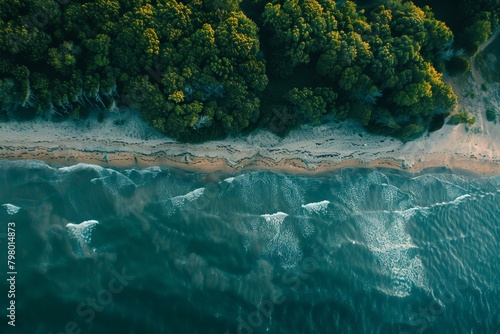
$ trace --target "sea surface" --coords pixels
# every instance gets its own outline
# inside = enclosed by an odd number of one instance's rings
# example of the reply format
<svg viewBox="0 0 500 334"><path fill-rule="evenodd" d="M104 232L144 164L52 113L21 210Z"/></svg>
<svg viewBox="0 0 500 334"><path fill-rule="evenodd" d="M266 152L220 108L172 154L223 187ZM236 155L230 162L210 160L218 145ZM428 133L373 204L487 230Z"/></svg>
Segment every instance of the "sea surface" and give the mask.
<svg viewBox="0 0 500 334"><path fill-rule="evenodd" d="M414 175L391 170L349 169L314 177L284 175L271 172L250 172L220 177L160 167L121 170L81 164L70 167L58 167L35 161L4 162L0 163L0 223L1 333L116 333L120 334L177 333L500 333L500 176L484 177L454 174L444 168ZM9 325L7 267L8 222L15 222L15 306L15 328Z"/></svg>

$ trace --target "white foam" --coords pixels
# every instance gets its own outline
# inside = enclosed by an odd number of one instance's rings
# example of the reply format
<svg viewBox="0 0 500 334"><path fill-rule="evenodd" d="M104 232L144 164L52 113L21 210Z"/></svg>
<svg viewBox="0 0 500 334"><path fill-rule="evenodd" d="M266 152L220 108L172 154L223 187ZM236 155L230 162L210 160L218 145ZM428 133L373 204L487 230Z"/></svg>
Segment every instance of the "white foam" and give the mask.
<svg viewBox="0 0 500 334"><path fill-rule="evenodd" d="M389 181L386 175L380 172L376 171L375 171L371 173L366 177L366 180L368 183L380 185L388 184L390 182Z"/></svg>
<svg viewBox="0 0 500 334"><path fill-rule="evenodd" d="M310 213L324 213L327 211L328 205L331 203L327 200L323 200L323 201L305 204L300 206L305 209Z"/></svg>
<svg viewBox="0 0 500 334"><path fill-rule="evenodd" d="M441 180L442 184L446 190L446 195L447 193L448 198L458 197L467 193L466 189L463 188L459 186L446 181L442 181Z"/></svg>
<svg viewBox="0 0 500 334"><path fill-rule="evenodd" d="M144 175L151 174L156 175L162 172L161 167L157 166L151 166L153 167L148 167L144 169L127 169L123 171L123 175L124 174L128 177L130 177L130 174L133 173L137 173L142 176Z"/></svg>
<svg viewBox="0 0 500 334"><path fill-rule="evenodd" d="M98 178L91 179L90 182L94 184L101 184L107 192L115 198L119 198L123 190L129 187L136 187L136 185L133 181L123 174L116 171L110 169L106 170L103 169L104 173L98 173L102 176Z"/></svg>
<svg viewBox="0 0 500 334"><path fill-rule="evenodd" d="M262 219L252 219L250 223L254 231L259 236L261 236L267 239L271 239L276 237L281 231L281 226L284 220L288 215L288 214L282 212L278 212L273 214L264 214L259 216L264 218L265 224L262 223Z"/></svg>
<svg viewBox="0 0 500 334"><path fill-rule="evenodd" d="M276 212L278 213L270 214L265 214L261 215L266 221L266 222L271 224L275 226L280 226L284 220L288 215L288 214L281 212Z"/></svg>
<svg viewBox="0 0 500 334"><path fill-rule="evenodd" d="M283 268L290 268L296 265L303 255L299 245L299 240L290 228L286 228L269 241L265 246L263 250L263 254L267 256L274 257L278 258Z"/></svg>
<svg viewBox="0 0 500 334"><path fill-rule="evenodd" d="M423 277L424 269L421 261L418 256L410 256L409 250L417 247L412 243L411 238L405 231L405 225L409 216L397 214L388 214L384 212L373 212L369 213L363 213L357 217L358 224L367 242L366 246L370 249L381 264L381 268L391 279L392 294L402 297L410 295L412 286L424 287ZM407 210L405 213L416 212Z"/></svg>
<svg viewBox="0 0 500 334"><path fill-rule="evenodd" d="M313 223L306 219L307 220L301 220L299 225L298 223L298 227L303 237L306 238L310 236L314 233L315 229L315 227Z"/></svg>
<svg viewBox="0 0 500 334"><path fill-rule="evenodd" d="M150 167L149 167L145 169L146 171L155 172L159 173L163 171L162 170L160 166L152 166Z"/></svg>
<svg viewBox="0 0 500 334"><path fill-rule="evenodd" d="M438 206L455 205L459 204L462 202L466 199L472 197L470 194L465 194L457 197L453 200L445 202L437 203L432 206Z"/></svg>
<svg viewBox="0 0 500 334"><path fill-rule="evenodd" d="M413 255L412 249L417 247L413 244L410 236L405 230L407 222L418 212L426 213L428 208L417 207L401 189L389 184L387 177L375 171L365 178L359 178L350 182L344 183L345 191L339 195L351 211L357 214L353 217L365 241L365 246L371 250L375 258L379 262L381 271L391 279L390 294L401 297L409 295L413 286L424 287L424 267L418 255ZM373 192L380 198L374 203L372 202ZM372 206L377 205L371 211L366 209L368 205ZM373 185L378 187L372 190Z"/></svg>
<svg viewBox="0 0 500 334"><path fill-rule="evenodd" d="M171 198L172 202L181 202L188 201L190 202L195 200L202 196L204 193L205 188L202 187L194 190L184 195L182 195Z"/></svg>
<svg viewBox="0 0 500 334"><path fill-rule="evenodd" d="M427 174L422 176L416 177L412 180L418 181L418 183L413 184L411 188L411 193L417 198L431 206L439 205L456 204L454 203L450 203L459 198L458 203L468 194L467 185L464 185L464 180L454 175L431 175ZM439 201L438 203L428 203L429 198L426 198L420 195L435 189L439 189L442 191L433 194L430 198L436 202ZM451 183L449 180L456 182L462 185Z"/></svg>
<svg viewBox="0 0 500 334"><path fill-rule="evenodd" d="M66 227L71 236L76 240L75 248L77 255L82 256L89 254L89 247L92 237L92 233L96 226L99 222L95 220L89 220L83 222L79 224L67 223ZM93 252L96 250L92 250Z"/></svg>
<svg viewBox="0 0 500 334"><path fill-rule="evenodd" d="M2 206L6 208L7 212L7 214L12 215L16 214L21 208L11 204L3 204Z"/></svg>
<svg viewBox="0 0 500 334"><path fill-rule="evenodd" d="M471 194L466 194L460 196L453 200L445 202L436 203L429 206L423 206L425 207L418 206L412 207L408 209L391 211L387 210L383 210L382 212L388 214L392 212L401 215L407 222L411 218L417 213L421 213L422 215L426 216L430 215L431 211L430 210L434 207L444 206L451 205L457 205L461 203L468 198L472 198Z"/></svg>
<svg viewBox="0 0 500 334"><path fill-rule="evenodd" d="M128 186L135 186L135 183L123 174L113 171L109 176L105 176L100 179L101 181L102 179L103 184L109 188L115 189L119 189L119 190Z"/></svg>
<svg viewBox="0 0 500 334"><path fill-rule="evenodd" d="M204 194L205 188L202 187L194 190L184 195L181 195L173 197L163 203L163 209L165 213L169 215L173 213L174 212L176 208L182 208L186 203L194 201L200 197Z"/></svg>
<svg viewBox="0 0 500 334"><path fill-rule="evenodd" d="M224 178L223 182L226 182L231 184L235 179L235 177L230 177L225 179Z"/></svg>
<svg viewBox="0 0 500 334"><path fill-rule="evenodd" d="M205 190L205 188L204 187L193 190L185 195L181 196L182 197L189 201L193 201L197 199L203 195Z"/></svg>
<svg viewBox="0 0 500 334"><path fill-rule="evenodd" d="M84 170L94 170L98 172L100 172L104 170L104 168L100 166L91 164L83 163L79 163L77 164L72 166L64 167L59 168L58 170L62 172L74 172Z"/></svg>
<svg viewBox="0 0 500 334"><path fill-rule="evenodd" d="M384 184L380 185L382 188L381 194L382 196L382 200L385 206L389 208L393 208L398 206L397 205L401 202L402 193L399 188L384 183Z"/></svg>
<svg viewBox="0 0 500 334"><path fill-rule="evenodd" d="M293 182L289 177L285 177L282 182L282 185L277 184L278 188L276 190L277 193L281 193L289 208L297 208L300 203L303 203L303 194L302 196L303 188L299 187L297 183Z"/></svg>
<svg viewBox="0 0 500 334"><path fill-rule="evenodd" d="M422 213L424 216L428 216L430 213L430 209L436 207L451 205L457 205L463 202L468 198L472 198L473 197L469 194L458 196L458 197L450 201L441 202L422 207L423 206L416 206L405 210L401 210L391 211L399 214L408 219L414 216L418 212ZM385 213L391 212L386 210Z"/></svg>
<svg viewBox="0 0 500 334"><path fill-rule="evenodd" d="M265 224L262 224L262 220L253 221L252 225L257 236L263 239L264 243L263 253L265 256L277 258L282 266L285 268L290 268L297 264L302 256L299 240L295 234L294 234L292 226L283 226L283 223L288 214L281 212L277 212L273 214L263 214L259 216L264 218Z"/></svg>
<svg viewBox="0 0 500 334"><path fill-rule="evenodd" d="M38 168L43 169L54 169L46 163L42 161L38 160L16 160L12 161L8 160L2 160L4 161L0 161L0 164L3 165L5 164L9 166L20 167L28 169L34 169Z"/></svg>
<svg viewBox="0 0 500 334"><path fill-rule="evenodd" d="M262 186L262 180L253 173L249 173L247 174L243 174L237 178L238 191L238 195L241 196L242 203L245 205L244 211L255 213L263 211L263 206L261 201L255 201L254 191Z"/></svg>

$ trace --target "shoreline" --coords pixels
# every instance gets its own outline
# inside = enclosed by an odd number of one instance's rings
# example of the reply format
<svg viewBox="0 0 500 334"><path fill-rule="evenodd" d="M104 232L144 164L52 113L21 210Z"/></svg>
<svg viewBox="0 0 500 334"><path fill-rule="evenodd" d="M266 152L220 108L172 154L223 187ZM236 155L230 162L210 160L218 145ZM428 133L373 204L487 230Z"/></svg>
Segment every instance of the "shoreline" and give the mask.
<svg viewBox="0 0 500 334"><path fill-rule="evenodd" d="M359 124L351 120L332 122L315 126L303 125L282 138L262 129L258 129L244 136L228 137L224 139L194 144L180 143L157 132L144 122L137 111L129 109L119 113L109 113L104 120L99 120L96 112L84 120L68 119L58 122L36 119L28 121L0 123L0 160L40 160L53 165L67 166L79 163L86 163L115 168L141 168L155 166L164 166L205 173L238 173L242 171L266 170L297 175L319 175L338 171L344 168L373 168L390 169L417 174L429 168L445 168L450 171L481 176L500 175L500 122L489 122L485 112L489 108L500 111L500 82L487 83L475 63L475 58L471 58L471 71L455 77L444 76L444 81L451 85L458 99L458 110L465 109L472 113L476 120L474 126L444 124L441 129L405 143L393 138L369 133ZM500 28L480 49L482 54L491 41L500 35ZM486 82L489 88L487 93L483 88Z"/></svg>
<svg viewBox="0 0 500 334"><path fill-rule="evenodd" d="M48 164L62 167L75 165L79 163L86 163L108 168L126 169L130 168L169 167L191 172L198 172L206 174L216 173L227 174L256 171L269 171L293 175L318 176L337 172L345 168L358 168L387 169L412 174L424 173L430 169L440 169L458 174L471 174L475 176L489 176L500 175L500 160L491 161L468 157L460 154L432 153L424 155L422 161L417 162L410 166L403 167L404 163L401 159L389 158L377 158L368 162L355 159L345 159L338 162L325 160L312 164L299 158L293 157L276 161L270 158L258 155L231 162L224 158L210 157L197 157L188 153L176 155L169 155L163 151L158 151L151 154L144 154L125 151L85 151L68 148L62 146L52 149L45 149L38 147L25 147L3 146L0 150L0 159L12 161L21 160L39 160Z"/></svg>

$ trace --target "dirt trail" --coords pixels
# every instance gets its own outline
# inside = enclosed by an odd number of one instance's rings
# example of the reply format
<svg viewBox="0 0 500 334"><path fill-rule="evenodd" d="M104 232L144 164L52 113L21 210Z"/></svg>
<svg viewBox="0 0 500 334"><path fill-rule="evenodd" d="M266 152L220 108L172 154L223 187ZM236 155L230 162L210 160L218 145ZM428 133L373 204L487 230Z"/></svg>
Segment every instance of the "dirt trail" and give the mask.
<svg viewBox="0 0 500 334"><path fill-rule="evenodd" d="M500 33L500 28L498 28L491 37L478 48L478 53L482 52Z"/></svg>
<svg viewBox="0 0 500 334"><path fill-rule="evenodd" d="M478 51L474 57L473 56L470 62L471 64L471 69L472 75L474 79L475 84L476 94L482 98L482 103L483 107L479 116L480 116L478 120L480 123L482 132L487 132L491 130L494 130L489 122L486 117L486 110L490 107L486 104L488 104L490 100L493 106L496 102L498 108L499 101L494 101L491 93L489 94L483 91L482 86L486 84L486 81L483 76L481 72L477 67L476 57L482 52L499 36L500 32L500 28L495 31L495 32L491 37L478 48Z"/></svg>
<svg viewBox="0 0 500 334"><path fill-rule="evenodd" d="M500 28L495 31L495 32L491 37L478 48L478 51L475 56L474 56L470 58L471 70L472 75L475 82L479 85L480 85L486 82L485 81L477 68L476 61L476 57L487 47L497 38L500 33Z"/></svg>
<svg viewBox="0 0 500 334"><path fill-rule="evenodd" d="M498 148L496 143L487 143L484 136L491 132L498 133L498 125L486 120L486 110L489 108L500 109L500 95L495 93L500 87L499 83L487 83L480 70L477 65L476 59L496 38L500 38L500 29L497 29L493 35L479 47L475 56L469 58L471 66L469 72L453 77L445 76L445 81L451 84L456 95L457 95L459 104L458 110L468 110L475 116L476 122L466 134L471 146L471 152L474 148L474 143L483 137L481 141L493 150Z"/></svg>

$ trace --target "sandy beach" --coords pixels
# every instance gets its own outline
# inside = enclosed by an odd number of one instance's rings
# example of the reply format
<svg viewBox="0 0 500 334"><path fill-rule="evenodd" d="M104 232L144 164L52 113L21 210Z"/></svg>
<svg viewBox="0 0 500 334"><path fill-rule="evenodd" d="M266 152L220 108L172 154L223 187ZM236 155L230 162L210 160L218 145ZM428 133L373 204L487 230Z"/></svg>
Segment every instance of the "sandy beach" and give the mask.
<svg viewBox="0 0 500 334"><path fill-rule="evenodd" d="M127 124L120 126L113 125L114 115L101 124L93 119L82 121L65 121L61 123L40 121L1 124L0 158L10 160L35 159L58 165L72 165L80 162L121 168L159 166L169 166L195 171L212 172L216 171L231 172L250 170L271 170L297 174L318 174L341 168L354 167L372 167L404 169L411 173L430 167L443 167L468 170L481 175L500 174L500 153L498 145L500 141L499 125L488 122L483 124L488 128L479 133L473 133L462 125L456 126L446 125L440 130L405 144L393 138L371 135L353 122L348 122L312 127L306 126L294 131L284 140L260 129L247 137L234 138L197 144L183 144L161 136L142 123L137 113L130 111L126 113Z"/></svg>
<svg viewBox="0 0 500 334"><path fill-rule="evenodd" d="M500 111L500 83L490 83L487 91L480 88L484 81L472 58L471 72L455 77L445 77L445 81L451 84L459 100L459 110L466 108L476 117L476 123L472 126L445 124L440 130L426 134L415 140L405 143L393 138L369 134L358 124L352 121L325 124L317 126L305 125L293 131L286 138L280 138L265 130L257 130L248 135L196 144L179 143L158 133L143 122L137 111L131 110L108 115L101 123L95 114L84 120L69 119L61 122L55 122L38 119L29 121L0 123L0 159L14 160L25 159L35 159L58 165L72 165L80 162L121 168L130 167L165 166L178 167L186 170L210 172L231 172L254 170L270 170L298 174L318 174L350 167L395 168L415 173L429 167L445 167L452 170L465 170L481 175L500 174L500 124L486 120L486 109L492 107ZM481 47L482 51L497 35L499 31ZM116 125L116 120L125 119L125 124Z"/></svg>

